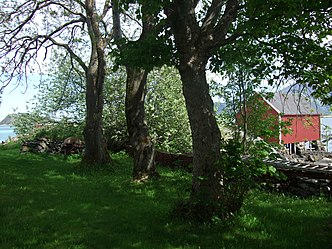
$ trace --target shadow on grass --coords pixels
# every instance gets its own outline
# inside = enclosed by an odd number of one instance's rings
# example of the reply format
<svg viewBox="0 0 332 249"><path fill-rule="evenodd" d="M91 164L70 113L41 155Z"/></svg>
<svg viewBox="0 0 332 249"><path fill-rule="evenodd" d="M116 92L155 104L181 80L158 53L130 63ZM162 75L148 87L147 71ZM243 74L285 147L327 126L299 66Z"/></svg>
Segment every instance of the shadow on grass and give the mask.
<svg viewBox="0 0 332 249"><path fill-rule="evenodd" d="M244 225L243 230L236 230L243 238L251 240L261 238L260 242L265 241L261 248L332 248L332 227L328 224L332 224L332 209L330 204L325 199L315 198L306 200L283 196L261 193L259 197L252 198L248 205L245 207L246 213L241 217Z"/></svg>
<svg viewBox="0 0 332 249"><path fill-rule="evenodd" d="M188 195L191 178L188 173L159 168L162 178L142 184L131 182L132 160L123 154L113 156L115 163L113 172L82 172L78 173L73 170L76 161L51 156L31 155L17 155L9 151L0 151L1 160L0 183L1 204L0 209L0 240L1 248L117 248L313 248L329 248L331 230L326 230L331 222L331 214L330 204L321 199L315 199L307 201L257 192L253 192L246 201L242 214L230 223L210 225L193 225L170 219L169 213L174 204Z"/></svg>

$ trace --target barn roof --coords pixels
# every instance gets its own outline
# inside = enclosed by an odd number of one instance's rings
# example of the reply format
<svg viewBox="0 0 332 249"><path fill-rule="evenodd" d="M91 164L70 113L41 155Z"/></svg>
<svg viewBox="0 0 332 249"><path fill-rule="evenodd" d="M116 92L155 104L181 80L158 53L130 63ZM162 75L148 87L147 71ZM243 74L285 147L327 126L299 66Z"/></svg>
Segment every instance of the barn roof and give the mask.
<svg viewBox="0 0 332 249"><path fill-rule="evenodd" d="M274 94L273 98L269 101L271 105L281 113L285 114L286 115L309 115L320 114L317 110L317 105L313 99L303 95L301 95L297 93L290 93L278 92Z"/></svg>

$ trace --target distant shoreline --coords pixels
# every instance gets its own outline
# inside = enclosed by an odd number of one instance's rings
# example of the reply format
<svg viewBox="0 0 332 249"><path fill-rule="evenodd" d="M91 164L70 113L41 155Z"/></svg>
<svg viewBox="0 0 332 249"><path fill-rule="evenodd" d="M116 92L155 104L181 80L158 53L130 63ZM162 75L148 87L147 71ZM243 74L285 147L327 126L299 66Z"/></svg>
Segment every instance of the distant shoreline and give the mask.
<svg viewBox="0 0 332 249"><path fill-rule="evenodd" d="M0 126L0 141L1 143L5 142L10 141L15 138L17 137L17 135L14 131L15 127L9 124L10 125L6 125L2 124Z"/></svg>

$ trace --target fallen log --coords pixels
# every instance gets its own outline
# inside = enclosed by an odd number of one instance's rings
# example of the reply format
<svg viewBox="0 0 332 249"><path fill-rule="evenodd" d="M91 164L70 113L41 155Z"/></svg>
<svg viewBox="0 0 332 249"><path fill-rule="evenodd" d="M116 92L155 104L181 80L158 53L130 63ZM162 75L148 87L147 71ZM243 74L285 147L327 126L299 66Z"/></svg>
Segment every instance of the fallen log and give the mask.
<svg viewBox="0 0 332 249"><path fill-rule="evenodd" d="M164 152L156 150L155 155L155 163L161 166L173 168L171 169L182 169L188 172L192 172L192 167L193 159L192 155L186 154L178 154L166 152ZM126 146L125 151L131 156L133 156L133 150L131 146Z"/></svg>
<svg viewBox="0 0 332 249"><path fill-rule="evenodd" d="M155 159L156 163L160 165L169 167L174 169L179 168L179 169L183 169L189 172L192 172L192 168L193 158L191 155L181 154L175 154L166 152L156 151L156 154Z"/></svg>

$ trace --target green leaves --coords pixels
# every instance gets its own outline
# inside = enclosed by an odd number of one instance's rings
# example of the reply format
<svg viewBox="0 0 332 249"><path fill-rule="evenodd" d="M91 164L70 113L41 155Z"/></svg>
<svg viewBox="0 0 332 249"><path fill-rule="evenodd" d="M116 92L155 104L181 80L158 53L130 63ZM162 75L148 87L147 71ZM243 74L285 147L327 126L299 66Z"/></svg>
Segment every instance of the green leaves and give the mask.
<svg viewBox="0 0 332 249"><path fill-rule="evenodd" d="M129 41L123 45L121 51L117 54L116 61L117 64L130 66L135 67L140 67L151 71L154 67L160 67L165 64L170 64L172 60L172 44L163 36L159 36L154 33L150 34L144 39L136 41Z"/></svg>
<svg viewBox="0 0 332 249"><path fill-rule="evenodd" d="M146 107L148 122L150 129L150 133L155 140L157 148L158 148L164 151L179 153L179 152L186 153L191 153L191 133L184 98L182 94L182 85L178 72L172 67L162 67L161 69L152 71L149 76L148 91L146 99Z"/></svg>
<svg viewBox="0 0 332 249"><path fill-rule="evenodd" d="M239 12L238 19L238 25L242 27L245 35L241 37L233 44L221 47L215 54L212 60L212 70L225 73L229 75L238 70L240 64L242 68L247 68L253 76L252 79L257 81L266 80L272 85L280 84L280 82L284 82L295 81L299 84L311 86L315 91L316 96L321 98L326 103L332 103L331 91L332 51L331 39L332 31L331 15L332 5L330 1L324 0L319 1L303 0L288 1L284 0L271 0L267 1L255 0L249 0L244 3L244 8Z"/></svg>

